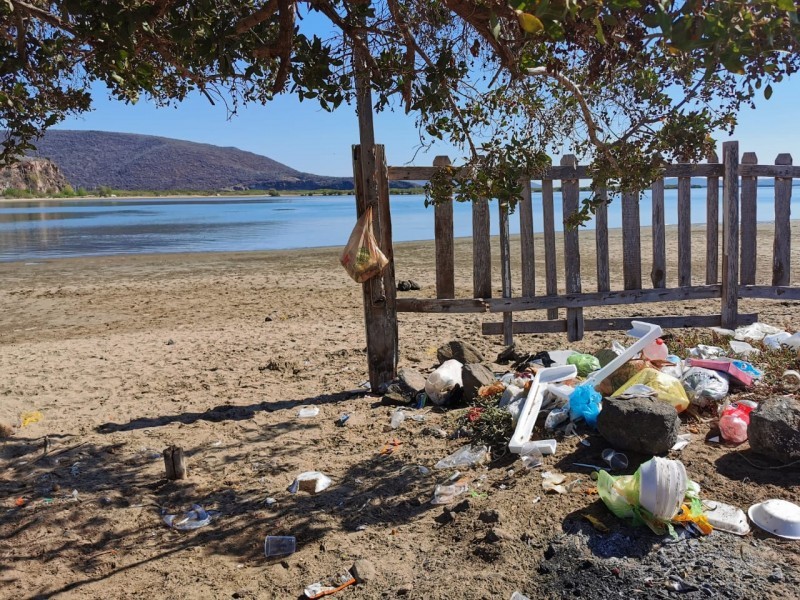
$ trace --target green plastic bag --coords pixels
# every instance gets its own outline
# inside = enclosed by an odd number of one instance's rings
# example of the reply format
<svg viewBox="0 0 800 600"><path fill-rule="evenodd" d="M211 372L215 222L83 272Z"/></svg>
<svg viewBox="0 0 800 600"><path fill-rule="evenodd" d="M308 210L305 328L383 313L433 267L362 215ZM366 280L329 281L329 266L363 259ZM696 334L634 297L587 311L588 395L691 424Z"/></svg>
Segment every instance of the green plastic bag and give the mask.
<svg viewBox="0 0 800 600"><path fill-rule="evenodd" d="M585 377L591 373L601 368L600 362L598 358L589 354L581 354L574 354L568 357L567 364L576 366L578 371L578 376Z"/></svg>

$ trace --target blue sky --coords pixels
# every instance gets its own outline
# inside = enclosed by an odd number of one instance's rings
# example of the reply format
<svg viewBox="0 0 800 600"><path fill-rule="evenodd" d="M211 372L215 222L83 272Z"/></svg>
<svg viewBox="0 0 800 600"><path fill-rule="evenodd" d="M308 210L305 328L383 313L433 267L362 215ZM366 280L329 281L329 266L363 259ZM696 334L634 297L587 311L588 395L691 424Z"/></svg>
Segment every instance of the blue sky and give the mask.
<svg viewBox="0 0 800 600"><path fill-rule="evenodd" d="M345 105L333 113L323 112L314 101L299 102L295 96L282 96L266 106L248 106L229 120L224 105L211 106L203 96L194 96L175 107L159 108L144 100L133 106L109 99L104 89L99 87L94 90L94 110L59 124L58 129L104 130L156 135L238 148L267 156L298 170L323 175L347 176L351 174L350 146L358 141L358 124L354 109ZM797 109L800 92L800 76L774 86L773 97L768 101L760 99L755 110L745 109L739 114L739 126L732 139L740 141L740 152L755 151L761 164L772 163L778 153L788 152L793 155L795 164L800 164L800 120ZM389 164L430 165L436 154L459 156L457 151L443 143L421 152L413 114L407 115L400 110L376 115L376 141L385 145ZM730 138L718 134L719 142Z"/></svg>

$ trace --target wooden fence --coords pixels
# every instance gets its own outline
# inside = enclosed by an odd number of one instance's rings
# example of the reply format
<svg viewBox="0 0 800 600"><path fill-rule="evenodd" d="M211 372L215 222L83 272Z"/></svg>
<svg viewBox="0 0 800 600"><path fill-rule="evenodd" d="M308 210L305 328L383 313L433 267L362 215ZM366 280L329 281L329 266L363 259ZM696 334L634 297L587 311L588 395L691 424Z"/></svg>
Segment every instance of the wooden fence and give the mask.
<svg viewBox="0 0 800 600"><path fill-rule="evenodd" d="M581 250L578 230L563 229L564 279L565 294L558 293L554 197L557 192L555 182L560 182L563 219L580 208L580 179L587 179L587 167L578 164L574 156L565 156L540 177L543 223L543 249L535 248L531 181L523 182L524 193L516 212L520 220L520 297L512 297L512 267L508 208L499 204L499 226L501 298L492 298L490 227L490 205L488 198L472 203L473 298L455 298L453 199L435 205L436 299L396 298L390 293L395 312L462 313L502 313L503 321L483 323L482 332L487 335L503 334L505 343L512 343L514 333L566 332L570 341L580 340L585 331L628 328L632 318L584 319L583 311L586 307L719 298L720 314L648 317L648 321L667 327L735 326L754 322L758 315L739 313L739 298L800 299L800 287L790 286L790 260L791 250L790 205L793 178L800 177L800 167L793 167L790 155L781 153L773 165L758 165L754 153L745 153L740 159L737 141L724 143L722 163L715 154L704 164L670 164L665 167L664 178L677 178L677 287L667 287L667 262L663 178L652 184L652 268L649 285L643 285L639 194L623 194L621 201L622 219L623 289L611 290L607 206L601 206L596 213L593 247L587 249L596 256L596 290L584 291L581 279ZM775 202L772 285L756 285L757 227L756 193L759 178L774 178ZM706 178L706 242L707 262L704 285L692 285L691 177ZM429 180L439 167L450 164L448 157L437 157L432 167L386 167L384 162L376 167L378 180ZM535 255L544 250L545 292L536 294ZM547 310L547 321L513 321L514 311ZM383 184L379 204L388 206L388 186ZM390 227L389 210L384 211L384 227ZM719 212L720 178L722 182L722 216ZM559 318L559 308L566 308L566 319ZM722 223L722 240L719 235L720 215ZM717 269L721 253L721 272Z"/></svg>

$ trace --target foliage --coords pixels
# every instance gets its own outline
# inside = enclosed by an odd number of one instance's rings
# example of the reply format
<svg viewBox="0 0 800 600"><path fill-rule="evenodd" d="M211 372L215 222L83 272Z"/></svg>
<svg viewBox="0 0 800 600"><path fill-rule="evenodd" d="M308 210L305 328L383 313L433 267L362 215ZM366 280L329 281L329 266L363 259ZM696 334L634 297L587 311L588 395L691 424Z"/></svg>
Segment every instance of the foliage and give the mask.
<svg viewBox="0 0 800 600"><path fill-rule="evenodd" d="M3 196L7 198L19 198L23 199L28 198L33 198L34 194L29 190L25 190L18 188L10 187L3 190Z"/></svg>
<svg viewBox="0 0 800 600"><path fill-rule="evenodd" d="M484 445L490 448L495 458L504 455L507 451L508 442L514 430L512 417L508 410L498 407L498 403L502 395L504 386L499 385L489 389L484 387L484 395L478 395L471 408L462 414L459 419L459 424L467 433L473 445Z"/></svg>
<svg viewBox="0 0 800 600"><path fill-rule="evenodd" d="M36 136L69 114L89 110L89 86L95 81L105 82L112 96L131 103L145 95L164 105L198 92L234 111L245 102L266 103L279 93L291 93L331 111L354 97L356 64L370 79L377 110L403 108L415 113L424 143L446 138L467 151L466 167L452 178L460 200L489 195L514 204L520 195L519 179L545 167L545 153L567 150L590 157L595 190L636 191L658 176L662 161L703 159L711 147L710 132L734 127L736 110L772 93L772 85L798 70L798 17L792 0L692 2L613 0L304 0L119 0L111 3L92 0L3 0L0 4L0 123L8 130L1 156L8 160L28 150ZM603 198L598 195L584 206L585 218ZM321 20L332 33L319 35Z"/></svg>

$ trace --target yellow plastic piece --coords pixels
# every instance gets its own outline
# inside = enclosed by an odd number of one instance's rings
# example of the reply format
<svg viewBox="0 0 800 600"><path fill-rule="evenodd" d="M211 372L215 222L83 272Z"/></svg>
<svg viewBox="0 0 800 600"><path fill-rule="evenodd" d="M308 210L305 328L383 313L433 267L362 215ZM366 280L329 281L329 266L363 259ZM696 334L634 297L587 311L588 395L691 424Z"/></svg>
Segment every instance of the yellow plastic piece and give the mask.
<svg viewBox="0 0 800 600"><path fill-rule="evenodd" d="M657 398L662 401L668 402L675 407L679 413L688 408L690 403L685 391L680 381L676 378L670 375L649 367L640 371L630 378L627 382L614 392L613 396L618 396L624 394L627 389L634 385L639 384L645 385L651 388L657 392Z"/></svg>

